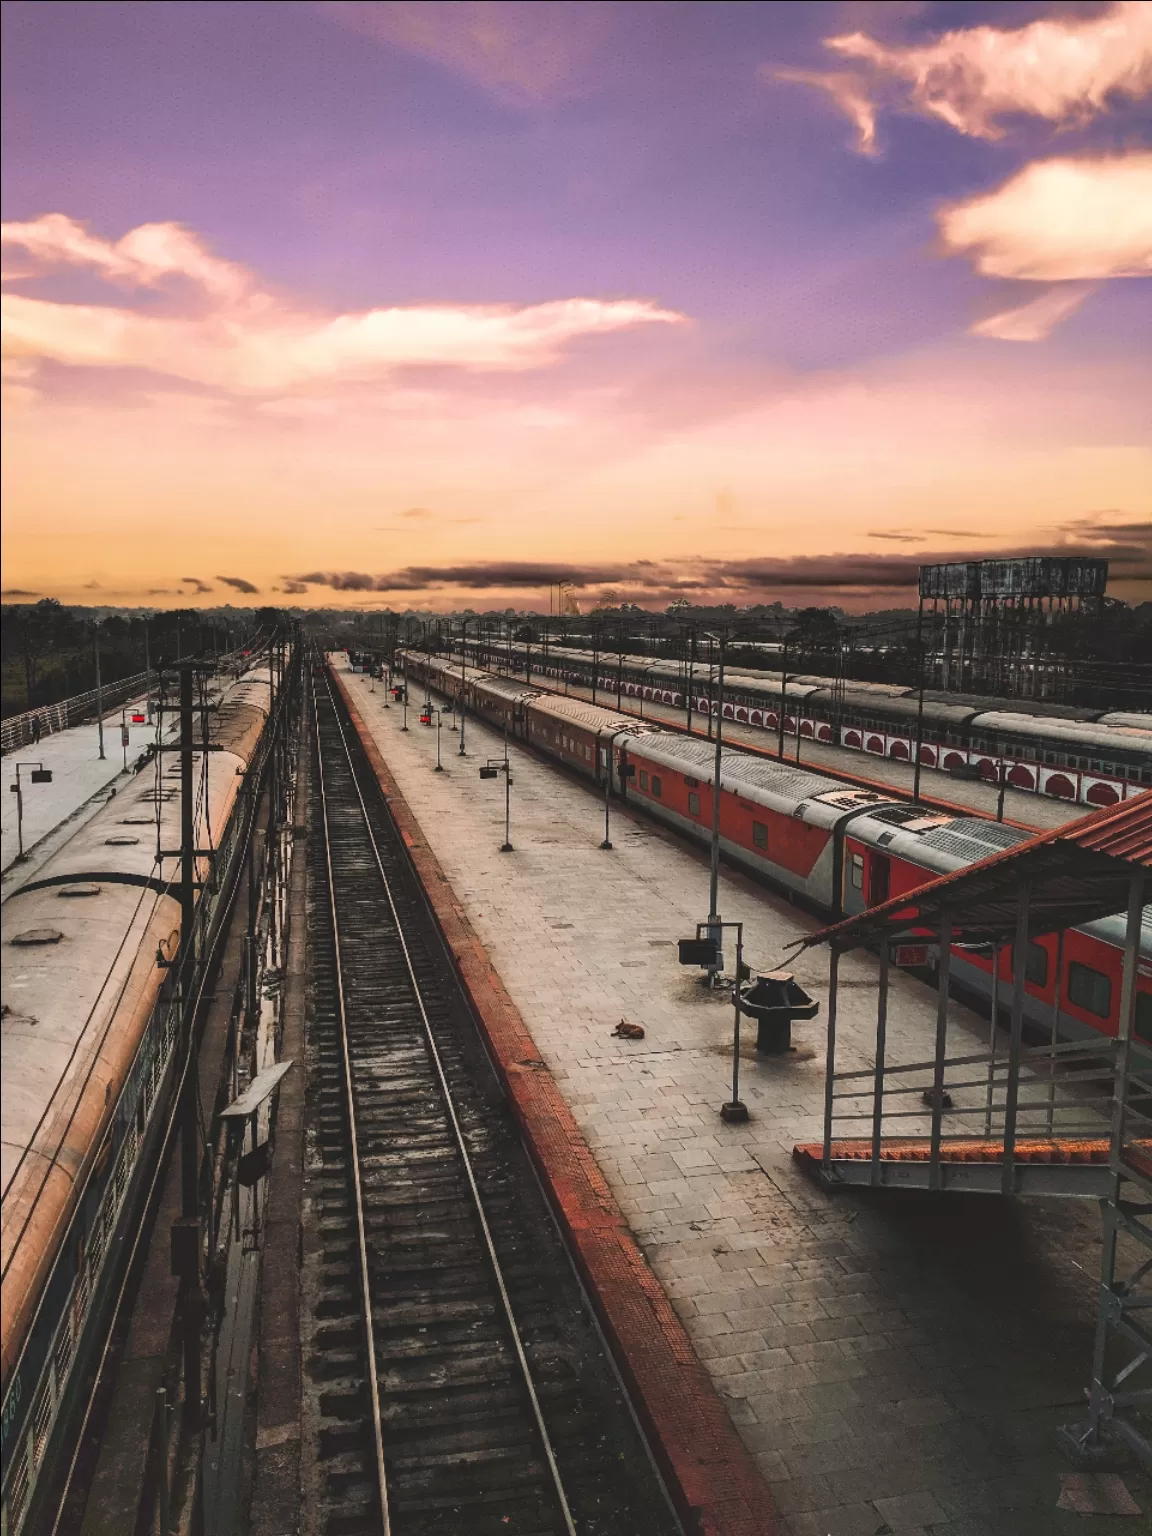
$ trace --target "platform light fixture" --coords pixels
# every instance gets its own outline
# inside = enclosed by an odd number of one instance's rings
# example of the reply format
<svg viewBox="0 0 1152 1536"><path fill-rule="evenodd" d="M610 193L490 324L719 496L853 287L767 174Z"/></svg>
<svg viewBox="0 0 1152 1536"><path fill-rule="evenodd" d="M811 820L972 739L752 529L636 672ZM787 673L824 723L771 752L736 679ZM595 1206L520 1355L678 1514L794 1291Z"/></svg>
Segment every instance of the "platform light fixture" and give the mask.
<svg viewBox="0 0 1152 1536"><path fill-rule="evenodd" d="M504 852L514 851L510 838L510 792L513 781L508 753L507 727L505 727L505 749L503 758L489 758L485 764L479 768L480 779L495 779L503 772L505 778L505 839L499 851Z"/></svg>
<svg viewBox="0 0 1152 1536"><path fill-rule="evenodd" d="M23 812L23 796L24 792L21 780L21 769L28 769L30 783L52 783L53 774L51 770L44 768L43 763L16 763L15 768L16 780L9 788L17 797L18 851L16 862L22 862L26 856L23 844L22 826Z"/></svg>

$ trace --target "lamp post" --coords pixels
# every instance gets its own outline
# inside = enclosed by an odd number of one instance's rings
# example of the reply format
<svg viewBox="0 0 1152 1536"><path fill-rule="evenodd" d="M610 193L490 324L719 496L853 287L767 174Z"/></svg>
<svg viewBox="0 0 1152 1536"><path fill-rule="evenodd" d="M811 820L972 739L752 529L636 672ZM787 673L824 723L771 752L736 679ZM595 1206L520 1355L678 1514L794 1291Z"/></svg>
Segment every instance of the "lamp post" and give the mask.
<svg viewBox="0 0 1152 1536"><path fill-rule="evenodd" d="M152 698L151 675L150 646L150 620L146 618L144 624L146 691L146 715L148 724L152 723Z"/></svg>
<svg viewBox="0 0 1152 1536"><path fill-rule="evenodd" d="M696 632L694 627L689 634L688 655L686 659L686 669L687 681L685 690L686 708L686 724L690 735L693 729L692 724L695 662L696 656Z"/></svg>
<svg viewBox="0 0 1152 1536"><path fill-rule="evenodd" d="M438 773L444 771L441 756L441 738L443 709L438 706L434 706L436 714L436 762L434 771Z"/></svg>
<svg viewBox="0 0 1152 1536"><path fill-rule="evenodd" d="M614 745L614 733L608 737L607 747L598 747L602 760L601 764L604 775L604 837L600 845L601 850L611 851L613 847L610 836L610 813L611 781Z"/></svg>
<svg viewBox="0 0 1152 1536"><path fill-rule="evenodd" d="M462 756L466 755L465 742L466 716L466 676L467 654L467 628L468 620L464 618L461 625L461 680L459 698L460 721L458 755Z"/></svg>
<svg viewBox="0 0 1152 1536"><path fill-rule="evenodd" d="M716 727L714 741L714 754L711 845L710 851L709 927L719 931L721 924L718 902L721 796L723 702L726 637L708 636L718 647Z"/></svg>
<svg viewBox="0 0 1152 1536"><path fill-rule="evenodd" d="M783 642L780 709L778 725L778 760L784 762L784 742L785 728L788 655L788 639L786 635Z"/></svg>
<svg viewBox="0 0 1152 1536"><path fill-rule="evenodd" d="M11 789L17 796L18 850L16 862L22 862L25 857L22 830L23 806L23 788L20 777L21 769L30 769L30 783L50 783L52 779L52 771L44 768L42 763L16 763L15 768L16 779Z"/></svg>
<svg viewBox="0 0 1152 1536"><path fill-rule="evenodd" d="M100 658L99 637L99 626L97 622L93 627L93 644L95 664L96 699L98 731L98 758L103 761L106 757L104 741L103 716L103 703Z"/></svg>
<svg viewBox="0 0 1152 1536"><path fill-rule="evenodd" d="M923 740L924 700L923 613L923 595L919 599L917 619L916 640L918 680L918 697L916 735L914 753L913 803L919 803L920 797L921 767L921 756Z"/></svg>
<svg viewBox="0 0 1152 1536"><path fill-rule="evenodd" d="M479 769L479 776L483 779L492 779L503 773L505 778L505 839L499 851L506 853L514 850L510 840L510 792L512 781L508 756L508 745L507 726L505 726L504 739L504 755L502 759L488 758L484 766Z"/></svg>

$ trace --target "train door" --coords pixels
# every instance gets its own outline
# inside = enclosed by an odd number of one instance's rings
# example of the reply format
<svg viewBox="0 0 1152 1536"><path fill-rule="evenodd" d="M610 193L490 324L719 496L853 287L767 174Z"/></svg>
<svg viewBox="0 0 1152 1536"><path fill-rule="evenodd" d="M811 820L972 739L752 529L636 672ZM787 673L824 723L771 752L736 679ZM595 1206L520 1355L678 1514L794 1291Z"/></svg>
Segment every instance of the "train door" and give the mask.
<svg viewBox="0 0 1152 1536"><path fill-rule="evenodd" d="M891 860L885 855L872 852L869 858L867 884L867 905L874 906L881 904L889 898L891 882Z"/></svg>

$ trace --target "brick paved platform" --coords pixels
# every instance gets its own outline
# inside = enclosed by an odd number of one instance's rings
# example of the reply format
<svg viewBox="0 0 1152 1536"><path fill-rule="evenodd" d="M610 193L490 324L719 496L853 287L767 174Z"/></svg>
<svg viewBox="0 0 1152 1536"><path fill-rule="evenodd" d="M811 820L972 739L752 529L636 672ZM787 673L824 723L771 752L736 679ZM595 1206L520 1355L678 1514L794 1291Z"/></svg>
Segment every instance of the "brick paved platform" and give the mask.
<svg viewBox="0 0 1152 1536"><path fill-rule="evenodd" d="M723 1125L717 1111L729 1093L732 1010L676 964L675 940L692 933L707 904L707 863L662 829L615 811L612 852L601 852L602 802L587 789L513 745L512 854L503 854L503 783L478 780L478 763L503 751L502 739L470 719L464 761L449 730L441 737L446 772L434 774L435 735L410 708L408 734L380 688L343 673L344 682L418 825L412 839L426 844L481 947L473 959L502 985L572 1113L620 1210L769 1485L792 1536L851 1536L930 1531L933 1536L1031 1536L1122 1531L1115 1520L1057 1509L1061 1474L1072 1470L1057 1449L1054 1427L1077 1416L1090 1361L1099 1250L1098 1217L1094 1203L881 1191L828 1195L792 1162L792 1145L820 1137L823 1088L822 1019L795 1028L798 1049L785 1059L762 1059L744 1042L742 1095L753 1116L746 1125ZM720 905L725 918L744 920L752 963L765 969L817 921L739 876L723 873ZM837 1065L864 1068L874 1033L875 965L858 953L842 960ZM923 1057L934 1026L934 999L906 974L892 976L889 1046ZM823 1002L826 961L813 953L796 964L797 980ZM949 1030L982 1043L987 1025L953 1003ZM1148 1482L1127 1471L1124 1478L1140 1508L1152 1508ZM645 1027L640 1042L612 1036L621 1017Z"/></svg>

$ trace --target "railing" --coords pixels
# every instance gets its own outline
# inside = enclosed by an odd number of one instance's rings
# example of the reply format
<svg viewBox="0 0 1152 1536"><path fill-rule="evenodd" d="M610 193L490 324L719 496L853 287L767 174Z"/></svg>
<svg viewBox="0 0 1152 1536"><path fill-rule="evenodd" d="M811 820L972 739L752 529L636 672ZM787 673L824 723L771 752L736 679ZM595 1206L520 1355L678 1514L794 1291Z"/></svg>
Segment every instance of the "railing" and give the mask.
<svg viewBox="0 0 1152 1536"><path fill-rule="evenodd" d="M39 721L41 736L58 732L95 717L98 707L106 713L156 685L161 675L155 668L119 680L97 690L93 689L54 704L42 706L7 718L0 722L0 756L34 743L34 721ZM239 664L254 665L258 660L259 643L255 642L249 651L239 650L219 655L214 661L218 669L224 671Z"/></svg>
<svg viewBox="0 0 1152 1536"><path fill-rule="evenodd" d="M829 1003L829 1060L826 1086L823 1164L828 1173L839 1143L867 1143L871 1156L870 1184L881 1185L884 1156L899 1155L899 1143L928 1142L929 1188L941 1188L941 1167L960 1143L989 1142L988 1157L1002 1163L1004 1192L1011 1192L1021 1143L1085 1140L1099 1142L1102 1162L1112 1139L1115 1095L1124 1091L1124 1145L1147 1166L1152 1138L1152 1048L1133 1040L1121 1091L1117 1089L1118 1041L1104 1035L1088 1040L1059 1040L1054 1017L1051 1039L1040 1045L1024 1045L1022 1005L1013 1006L1011 1027L1006 1033L998 1027L999 1008L993 1010L986 1047L980 1048L972 1031L963 1026L964 1047L955 1049L956 1022L948 1018L948 950L944 947L933 1056L909 1061L895 1059L888 1033L889 959L881 951L873 1063L865 1068L835 1071L837 955L833 957ZM954 1040L952 1053L947 1049L950 1025Z"/></svg>
<svg viewBox="0 0 1152 1536"><path fill-rule="evenodd" d="M99 692L91 690L55 704L40 707L5 719L0 725L0 752L5 754L32 744L35 738L33 721L39 721L41 736L61 731L95 716L98 704L106 711L114 709L155 682L157 672L139 673L103 687Z"/></svg>

